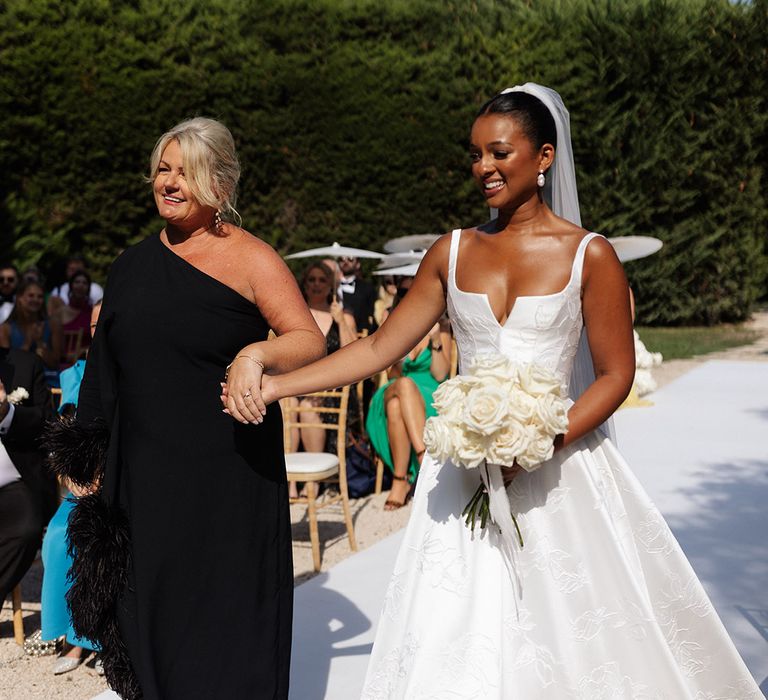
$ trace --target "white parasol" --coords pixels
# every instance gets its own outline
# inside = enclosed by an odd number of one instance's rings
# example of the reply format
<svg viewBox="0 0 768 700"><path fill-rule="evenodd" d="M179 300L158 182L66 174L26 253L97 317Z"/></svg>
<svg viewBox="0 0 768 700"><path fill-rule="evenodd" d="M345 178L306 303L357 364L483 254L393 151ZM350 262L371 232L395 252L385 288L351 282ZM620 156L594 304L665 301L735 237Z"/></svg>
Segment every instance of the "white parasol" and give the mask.
<svg viewBox="0 0 768 700"><path fill-rule="evenodd" d="M377 269L371 274L379 276L387 275L411 277L415 276L418 270L420 263L418 262L391 268Z"/></svg>
<svg viewBox="0 0 768 700"><path fill-rule="evenodd" d="M606 239L613 245L621 263L638 259L654 254L663 246L663 242L655 237L643 236L626 236Z"/></svg>
<svg viewBox="0 0 768 700"><path fill-rule="evenodd" d="M288 259L292 259L312 257L332 257L336 258L343 257L369 258L380 259L386 257L383 253L341 245L335 242L332 245L310 249L285 256Z"/></svg>
<svg viewBox="0 0 768 700"><path fill-rule="evenodd" d="M389 240L382 246L387 253L403 253L411 251L426 250L439 238L439 234L418 234L416 235L408 235Z"/></svg>
<svg viewBox="0 0 768 700"><path fill-rule="evenodd" d="M417 263L421 261L425 255L425 251L413 251L389 254L380 260L378 267L379 270L396 267L412 263Z"/></svg>

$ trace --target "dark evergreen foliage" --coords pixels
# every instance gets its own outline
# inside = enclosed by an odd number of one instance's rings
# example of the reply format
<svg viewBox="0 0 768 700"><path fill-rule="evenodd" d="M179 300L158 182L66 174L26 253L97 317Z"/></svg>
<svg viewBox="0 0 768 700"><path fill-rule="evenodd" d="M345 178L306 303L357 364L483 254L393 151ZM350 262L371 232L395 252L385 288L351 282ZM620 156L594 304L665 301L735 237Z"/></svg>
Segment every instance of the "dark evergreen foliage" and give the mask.
<svg viewBox="0 0 768 700"><path fill-rule="evenodd" d="M376 248L390 236L443 231L480 222L487 214L470 178L465 145L473 114L486 98L507 85L534 80L557 88L570 110L585 227L610 235L654 235L666 242L660 254L628 266L643 323L711 323L744 319L767 288L766 200L761 190L766 161L766 104L768 0L736 4L721 0L601 0L522 2L511 0L186 0L132 0L6 0L0 7L0 257L47 266L71 251L83 250L101 277L118 251L160 228L144 176L152 145L162 132L185 117L201 113L222 119L234 132L243 166L239 205L246 227L284 252L332 241Z"/></svg>

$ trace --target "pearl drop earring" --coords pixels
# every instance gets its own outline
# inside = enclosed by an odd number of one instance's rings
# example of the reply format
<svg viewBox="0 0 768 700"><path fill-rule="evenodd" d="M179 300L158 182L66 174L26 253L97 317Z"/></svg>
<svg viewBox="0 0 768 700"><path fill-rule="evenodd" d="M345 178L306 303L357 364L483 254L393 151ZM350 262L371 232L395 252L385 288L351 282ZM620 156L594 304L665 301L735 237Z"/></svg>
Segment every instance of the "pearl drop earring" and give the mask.
<svg viewBox="0 0 768 700"><path fill-rule="evenodd" d="M538 173L537 179L537 183L538 187L543 188L545 184L546 180L545 178L544 171L540 170Z"/></svg>

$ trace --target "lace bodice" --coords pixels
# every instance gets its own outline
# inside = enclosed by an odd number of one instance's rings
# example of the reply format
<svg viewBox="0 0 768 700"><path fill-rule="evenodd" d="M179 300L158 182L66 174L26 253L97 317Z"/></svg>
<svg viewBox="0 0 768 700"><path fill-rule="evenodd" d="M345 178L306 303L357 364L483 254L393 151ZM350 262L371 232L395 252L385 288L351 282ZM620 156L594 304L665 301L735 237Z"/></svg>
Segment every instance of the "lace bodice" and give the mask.
<svg viewBox="0 0 768 700"><path fill-rule="evenodd" d="M561 378L564 386L568 386L583 324L581 310L581 284L584 255L588 243L600 234L592 233L585 235L576 251L569 281L562 290L553 294L518 296L504 324L500 324L495 317L486 294L462 291L455 282L461 229L452 232L448 271L447 307L452 324L459 355L459 372L477 354L500 353L522 364L535 363L544 366Z"/></svg>

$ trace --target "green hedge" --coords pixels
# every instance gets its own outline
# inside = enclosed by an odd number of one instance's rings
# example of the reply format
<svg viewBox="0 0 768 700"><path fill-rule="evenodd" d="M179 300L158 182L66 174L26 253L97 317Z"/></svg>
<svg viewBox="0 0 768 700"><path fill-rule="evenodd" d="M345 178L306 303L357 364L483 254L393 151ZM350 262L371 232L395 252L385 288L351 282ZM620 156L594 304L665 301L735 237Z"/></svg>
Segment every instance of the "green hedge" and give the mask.
<svg viewBox="0 0 768 700"><path fill-rule="evenodd" d="M391 236L441 231L482 221L486 210L469 176L466 141L473 114L485 98L507 85L534 79L557 88L570 109L585 226L609 235L654 235L667 244L655 257L627 265L644 324L710 323L743 319L766 290L766 202L760 188L766 161L766 46L768 7L766 0L740 5L721 0L558 2L383 0L211 0L110 2L106 0L5 0L0 11L0 257L47 266L71 251L83 250L101 276L118 250L160 228L143 174L155 138L180 119L199 113L220 118L233 130L243 165L239 207L246 227L284 252L331 241L375 247Z"/></svg>

